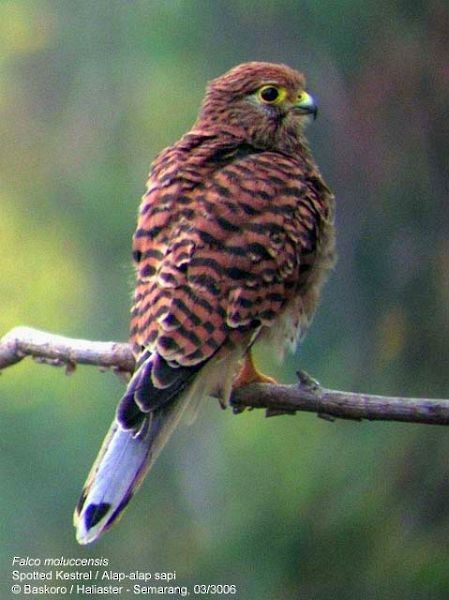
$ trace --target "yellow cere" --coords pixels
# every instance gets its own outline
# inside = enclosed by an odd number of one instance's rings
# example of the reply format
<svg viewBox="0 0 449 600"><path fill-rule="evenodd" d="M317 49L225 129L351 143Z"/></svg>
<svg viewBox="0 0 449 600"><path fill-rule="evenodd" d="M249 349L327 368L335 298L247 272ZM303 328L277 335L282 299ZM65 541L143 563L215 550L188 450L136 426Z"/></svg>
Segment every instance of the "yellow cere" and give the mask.
<svg viewBox="0 0 449 600"><path fill-rule="evenodd" d="M305 91L303 91L298 94L296 105L300 107L306 108L310 107L314 105L314 101L311 95Z"/></svg>

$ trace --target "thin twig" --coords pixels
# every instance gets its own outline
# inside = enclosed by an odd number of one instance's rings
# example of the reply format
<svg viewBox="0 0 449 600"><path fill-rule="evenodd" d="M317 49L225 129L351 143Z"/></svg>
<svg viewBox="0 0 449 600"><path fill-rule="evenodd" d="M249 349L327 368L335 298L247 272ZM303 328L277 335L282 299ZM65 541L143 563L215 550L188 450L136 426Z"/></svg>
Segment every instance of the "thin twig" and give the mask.
<svg viewBox="0 0 449 600"><path fill-rule="evenodd" d="M330 420L334 418L380 420L445 425L449 424L449 400L418 398L391 397L331 390L322 387L300 372L298 385L253 384L238 388L232 395L231 402L235 412L240 412L246 408L265 408L268 416L299 411L308 411ZM122 374L132 373L135 364L130 345L126 343L110 342L101 342L70 338L26 327L16 327L0 340L0 371L19 362L26 356L31 356L37 361L59 366L66 366L66 372L72 372L77 364L95 365L103 369L111 369Z"/></svg>

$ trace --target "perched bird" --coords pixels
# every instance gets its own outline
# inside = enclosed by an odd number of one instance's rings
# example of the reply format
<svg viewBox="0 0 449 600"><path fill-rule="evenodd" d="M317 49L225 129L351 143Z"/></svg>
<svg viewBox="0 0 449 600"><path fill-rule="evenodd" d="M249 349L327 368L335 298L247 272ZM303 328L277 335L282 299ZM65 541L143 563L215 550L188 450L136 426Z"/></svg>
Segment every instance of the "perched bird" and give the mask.
<svg viewBox="0 0 449 600"><path fill-rule="evenodd" d="M136 358L136 369L119 404L114 421L88 477L74 516L78 542L85 544L94 541L119 517L189 405L213 394L226 404L233 387L255 381L273 381L257 372L250 357L253 343L264 338L281 351L286 344L295 347L314 315L322 284L334 261L334 199L315 164L302 131L305 123L317 114L316 104L305 88L304 75L284 65L252 61L238 66L209 83L196 123L177 143L166 149L154 160L140 208L133 244L136 280L130 335Z"/></svg>

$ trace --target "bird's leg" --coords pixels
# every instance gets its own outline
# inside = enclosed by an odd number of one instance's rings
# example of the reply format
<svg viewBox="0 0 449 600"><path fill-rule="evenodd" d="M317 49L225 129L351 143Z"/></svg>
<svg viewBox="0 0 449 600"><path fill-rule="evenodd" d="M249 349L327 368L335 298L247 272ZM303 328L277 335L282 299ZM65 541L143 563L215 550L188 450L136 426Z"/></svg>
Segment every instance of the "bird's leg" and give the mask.
<svg viewBox="0 0 449 600"><path fill-rule="evenodd" d="M234 390L239 387L253 383L260 383L277 384L276 380L261 373L257 370L254 364L250 348L244 356L242 365L239 372L235 378L232 387Z"/></svg>

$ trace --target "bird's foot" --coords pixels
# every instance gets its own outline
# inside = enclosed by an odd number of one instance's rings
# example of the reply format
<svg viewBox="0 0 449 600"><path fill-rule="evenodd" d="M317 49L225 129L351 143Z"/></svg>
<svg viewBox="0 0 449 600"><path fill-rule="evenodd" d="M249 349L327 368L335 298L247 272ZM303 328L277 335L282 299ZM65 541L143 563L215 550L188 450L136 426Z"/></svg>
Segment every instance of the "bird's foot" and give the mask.
<svg viewBox="0 0 449 600"><path fill-rule="evenodd" d="M233 391L239 387L253 383L276 384L276 380L259 372L255 367L250 349L245 355L239 372L233 382L232 387Z"/></svg>
<svg viewBox="0 0 449 600"><path fill-rule="evenodd" d="M232 386L232 390L234 391L238 388L253 383L276 384L276 380L259 372L255 367L250 349L245 355L240 370L234 379ZM232 411L237 414L244 412L245 408L234 406Z"/></svg>

